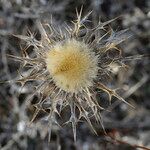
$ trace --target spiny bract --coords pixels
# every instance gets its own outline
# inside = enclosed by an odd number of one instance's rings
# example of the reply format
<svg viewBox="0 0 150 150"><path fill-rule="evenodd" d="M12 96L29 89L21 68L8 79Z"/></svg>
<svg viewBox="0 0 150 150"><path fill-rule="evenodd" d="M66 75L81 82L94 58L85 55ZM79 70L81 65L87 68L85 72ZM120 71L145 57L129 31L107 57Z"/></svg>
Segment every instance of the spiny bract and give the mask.
<svg viewBox="0 0 150 150"><path fill-rule="evenodd" d="M63 108L69 105L71 112L70 119L66 123L71 123L73 128L74 138L76 141L76 126L78 121L84 118L88 123L92 130L96 133L91 122L90 118L93 117L102 125L100 112L103 108L99 104L96 98L96 91L101 90L105 92L109 95L109 99L111 102L111 97L113 96L126 103L129 105L124 99L117 94L115 90L110 89L103 84L103 77L109 77L113 71L112 65L116 63L118 68L125 67L122 61L121 50L116 47L119 43L123 41L127 38L126 34L127 30L117 32L113 32L112 29L101 36L101 31L105 32L105 26L114 20L111 20L103 23L99 22L96 27L92 28L87 28L86 23L87 19L90 14L86 15L85 17L81 18L81 11L78 13L77 11L77 20L73 22L73 26L71 25L67 25L61 29L56 27L53 23L44 26L38 21L36 22L39 30L41 34L41 40L39 41L35 39L33 34L30 32L29 36L15 35L27 43L27 47L22 50L24 57L10 56L22 63L22 68L27 66L28 70L25 76L22 75L20 79L16 80L16 82L20 82L23 87L27 81L37 81L39 85L36 88L36 89L28 100L30 103L33 97L33 96L40 93L41 97L38 103L34 105L36 109L35 113L31 121L32 123L41 109L47 113L49 131L51 132L52 125L55 124L60 125L56 119L56 114L60 114ZM31 57L27 52L27 50L30 46L34 47L33 52L34 50L35 57ZM117 57L110 57L109 52L113 50L119 51ZM49 31L45 29L48 27ZM45 111L49 109L49 112ZM46 106L43 104L48 104Z"/></svg>

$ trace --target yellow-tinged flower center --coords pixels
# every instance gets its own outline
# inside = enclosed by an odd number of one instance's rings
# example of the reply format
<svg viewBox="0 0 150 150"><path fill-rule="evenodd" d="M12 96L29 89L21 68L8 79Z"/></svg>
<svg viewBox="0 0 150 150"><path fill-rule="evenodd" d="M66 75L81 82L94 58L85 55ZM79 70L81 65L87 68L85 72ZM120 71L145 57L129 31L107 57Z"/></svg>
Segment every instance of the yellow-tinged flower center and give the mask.
<svg viewBox="0 0 150 150"><path fill-rule="evenodd" d="M68 92L76 92L82 90L82 88L92 85L93 79L96 77L97 73L97 58L91 50L84 43L76 41L77 40L67 40L63 45L59 44L55 45L54 48L47 53L47 57L46 61L47 65L47 68L52 76L56 85L63 90L67 91Z"/></svg>

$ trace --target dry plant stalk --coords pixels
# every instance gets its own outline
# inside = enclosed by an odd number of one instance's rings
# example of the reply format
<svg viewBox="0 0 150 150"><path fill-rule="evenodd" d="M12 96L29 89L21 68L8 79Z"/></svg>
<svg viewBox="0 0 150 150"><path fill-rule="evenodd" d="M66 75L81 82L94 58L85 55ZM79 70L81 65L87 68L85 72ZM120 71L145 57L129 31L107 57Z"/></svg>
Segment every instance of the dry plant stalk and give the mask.
<svg viewBox="0 0 150 150"><path fill-rule="evenodd" d="M35 39L34 34L30 33L28 36L18 35L14 35L23 40L27 43L27 47L22 50L23 56L19 57L10 55L14 60L18 61L22 64L22 68L27 66L29 69L29 73L25 76L21 76L21 78L15 81L20 83L24 86L26 82L31 81L38 81L39 85L38 85L30 98L28 99L29 103L34 95L40 93L41 97L38 103L34 105L36 110L31 121L32 123L41 109L47 113L48 119L49 134L51 134L51 129L53 124L58 124L56 117L56 114L60 115L63 108L69 106L71 111L70 118L66 123L71 123L73 131L74 136L74 140L76 140L76 126L79 120L84 118L88 123L91 129L96 133L94 128L90 119L91 117L95 117L96 121L100 123L104 129L102 121L100 112L104 109L99 104L96 98L96 92L98 89L102 90L108 94L110 102L112 97L113 96L131 106L132 105L127 102L113 90L107 87L103 83L103 76L111 76L111 73L113 73L113 69L114 63L116 68L125 67L127 66L122 62L121 50L116 47L116 46L123 41L128 38L127 33L126 35L127 30L123 30L118 32L113 32L111 29L102 36L101 35L101 31L105 32L105 26L114 20L114 19L103 23L99 22L96 27L92 28L93 29L87 27L86 24L87 19L91 12L85 16L86 17L81 18L82 8L81 11L77 13L77 20L73 21L73 26L66 25L63 29L58 28L57 29L53 23L43 26L38 20L37 25L40 31L41 35L41 40L39 41ZM31 45L37 57L31 58L27 52L27 50ZM113 58L109 56L109 52L114 50L118 51L118 55ZM48 103L50 107L44 107L44 103ZM46 26L49 28L49 32L45 30ZM49 109L49 113L45 110Z"/></svg>

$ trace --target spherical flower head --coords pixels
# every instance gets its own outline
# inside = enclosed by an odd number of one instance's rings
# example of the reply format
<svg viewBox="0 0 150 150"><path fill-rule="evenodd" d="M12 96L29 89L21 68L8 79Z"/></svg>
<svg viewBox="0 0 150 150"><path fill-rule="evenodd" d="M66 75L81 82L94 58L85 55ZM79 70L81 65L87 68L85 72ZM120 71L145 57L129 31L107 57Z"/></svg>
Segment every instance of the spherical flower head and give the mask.
<svg viewBox="0 0 150 150"><path fill-rule="evenodd" d="M72 40L68 40L63 43L57 43L46 55L46 61L47 67L54 80L55 84L61 89L67 92L76 93L86 87L92 86L93 82L97 75L98 67L98 60L94 53L91 49L89 49L87 45L74 39L70 39Z"/></svg>

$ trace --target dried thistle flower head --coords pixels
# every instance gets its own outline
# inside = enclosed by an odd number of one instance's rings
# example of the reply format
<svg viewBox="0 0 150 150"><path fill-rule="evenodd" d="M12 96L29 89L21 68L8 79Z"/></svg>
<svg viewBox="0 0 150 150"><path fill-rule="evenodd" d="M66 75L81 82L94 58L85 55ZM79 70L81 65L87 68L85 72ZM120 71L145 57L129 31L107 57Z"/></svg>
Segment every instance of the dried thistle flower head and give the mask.
<svg viewBox="0 0 150 150"><path fill-rule="evenodd" d="M61 89L67 92L73 93L77 93L76 94L84 88L92 86L93 82L97 75L98 69L98 59L90 48L86 44L81 41L78 41L74 39L68 39L70 40L66 40L63 44L57 43L56 44L46 55L46 63L48 71L51 73L53 79L55 84Z"/></svg>
<svg viewBox="0 0 150 150"><path fill-rule="evenodd" d="M91 122L90 118L93 117L103 126L101 120L100 112L103 108L99 104L96 98L96 92L98 89L102 90L108 94L110 102L112 96L113 96L126 103L131 106L129 103L128 103L113 90L107 87L103 83L103 76L111 76L113 64L117 64L118 68L125 67L122 61L121 50L116 47L119 43L123 41L127 38L126 34L126 30L115 32L111 30L102 36L100 36L102 29L104 32L104 26L108 24L113 20L108 21L103 23L99 22L97 26L91 29L85 25L87 19L90 14L86 15L82 20L81 15L81 10L79 14L77 11L77 20L73 22L73 26L66 25L65 27L61 29L55 27L52 23L47 25L49 28L49 32L45 30L45 27L37 20L37 25L41 34L41 40L39 41L35 39L33 33L28 36L16 36L27 42L27 47L22 50L24 57L10 56L21 62L23 68L24 67L28 66L28 71L26 71L26 75L17 80L19 82L24 86L27 81L38 81L39 84L36 89L28 100L29 102L35 94L40 93L41 97L38 103L34 105L36 109L35 113L31 121L32 123L35 118L41 109L46 112L48 117L48 125L50 133L53 124L59 124L56 118L56 114L60 114L61 110L67 106L69 106L71 111L71 115L69 120L65 123L71 123L72 125L74 135L74 139L76 139L76 128L77 122L83 118L87 121L92 130L96 133ZM31 58L27 52L27 48L32 45L34 48L33 50L37 57ZM113 50L119 51L117 57L110 57L109 52ZM49 112L45 111L49 108ZM44 104L50 104L46 106Z"/></svg>

